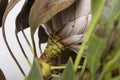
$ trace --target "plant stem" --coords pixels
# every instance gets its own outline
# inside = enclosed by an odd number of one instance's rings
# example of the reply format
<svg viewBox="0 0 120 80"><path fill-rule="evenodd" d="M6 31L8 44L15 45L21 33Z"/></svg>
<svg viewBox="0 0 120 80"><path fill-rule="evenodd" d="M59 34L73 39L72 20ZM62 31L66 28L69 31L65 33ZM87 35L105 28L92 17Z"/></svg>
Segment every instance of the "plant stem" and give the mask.
<svg viewBox="0 0 120 80"><path fill-rule="evenodd" d="M65 69L67 67L65 66L50 66L51 71L52 70L61 69Z"/></svg>
<svg viewBox="0 0 120 80"><path fill-rule="evenodd" d="M34 48L33 50L32 46L29 46L30 49L33 55L34 55Z"/></svg>
<svg viewBox="0 0 120 80"><path fill-rule="evenodd" d="M82 44L81 49L80 49L76 58L74 66L75 72L77 71L77 66L78 66L80 61L82 57L82 55L84 51L90 37L94 29L96 24L92 24L94 23L92 21L91 24L88 30L87 35L85 39Z"/></svg>
<svg viewBox="0 0 120 80"><path fill-rule="evenodd" d="M31 46L31 45L24 31L25 30L21 30L24 37L28 45Z"/></svg>
<svg viewBox="0 0 120 80"><path fill-rule="evenodd" d="M87 61L87 59L85 58L82 69L80 73L80 80L82 80L83 75L86 67Z"/></svg>
<svg viewBox="0 0 120 80"><path fill-rule="evenodd" d="M32 46L29 41L24 31L25 30L21 30L24 37L33 55L34 53L34 48L33 50Z"/></svg>
<svg viewBox="0 0 120 80"><path fill-rule="evenodd" d="M30 67L32 66L32 64L26 54L21 44L18 36L17 31L15 31L15 35L18 43L24 56L27 62Z"/></svg>
<svg viewBox="0 0 120 80"><path fill-rule="evenodd" d="M65 66L50 66L50 69L53 70L61 69L65 69L67 67ZM78 69L81 69L82 67L83 66L78 66Z"/></svg>
<svg viewBox="0 0 120 80"><path fill-rule="evenodd" d="M34 53L34 58L37 58L37 55L35 42L34 38L34 34L31 34L32 41Z"/></svg>
<svg viewBox="0 0 120 80"><path fill-rule="evenodd" d="M51 77L58 78L60 78L60 76L55 74L51 74Z"/></svg>

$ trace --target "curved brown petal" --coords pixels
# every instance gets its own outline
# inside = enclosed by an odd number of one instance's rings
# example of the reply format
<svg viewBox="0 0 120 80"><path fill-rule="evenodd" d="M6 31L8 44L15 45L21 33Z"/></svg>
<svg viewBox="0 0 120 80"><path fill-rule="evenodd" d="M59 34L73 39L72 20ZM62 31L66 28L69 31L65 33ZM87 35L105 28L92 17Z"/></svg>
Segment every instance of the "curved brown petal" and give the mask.
<svg viewBox="0 0 120 80"><path fill-rule="evenodd" d="M52 20L53 27L55 31L57 31L64 27L62 21L62 16L61 12L59 13L54 16L53 16L51 20Z"/></svg>
<svg viewBox="0 0 120 80"><path fill-rule="evenodd" d="M69 49L75 52L75 53L79 53L78 52L81 46L81 44L73 44L69 46ZM86 47L84 52L82 56L85 57L87 53L86 54L87 47Z"/></svg>
<svg viewBox="0 0 120 80"><path fill-rule="evenodd" d="M71 23L66 24L63 28L59 33L59 36L62 38L68 37L71 33L73 29L73 26L74 22L69 22Z"/></svg>
<svg viewBox="0 0 120 80"><path fill-rule="evenodd" d="M8 3L8 0L0 0L0 28L2 24L2 19L6 8Z"/></svg>
<svg viewBox="0 0 120 80"><path fill-rule="evenodd" d="M49 28L53 28L54 30L54 32L59 30L60 28L60 31L58 33L61 38L63 38L67 37L71 35L84 34L86 31L91 19L90 8L90 0L76 0L74 4L73 4L69 7L62 11L58 13L53 17L52 16L51 23L53 25L49 26Z"/></svg>
<svg viewBox="0 0 120 80"><path fill-rule="evenodd" d="M76 12L76 18L87 15L91 13L91 0L77 0L76 5L77 5Z"/></svg>
<svg viewBox="0 0 120 80"><path fill-rule="evenodd" d="M72 30L71 35L79 34L83 34L87 32L86 31L89 25L91 18L91 14L90 14L83 16L76 19L75 18L75 23L72 25L74 25L73 28L73 32Z"/></svg>
<svg viewBox="0 0 120 80"><path fill-rule="evenodd" d="M45 1L41 0L35 0L35 1L31 9L30 14L29 21L31 29L31 34L35 34L34 33L38 26L39 26L44 23L45 23L54 16L54 15L70 6L70 5L74 3L75 0L43 0Z"/></svg>
<svg viewBox="0 0 120 80"><path fill-rule="evenodd" d="M62 15L60 11L59 13L58 13L50 19L50 20L45 23L45 25L47 29L50 34L53 33L57 32L58 34L60 30L61 32L61 29L66 25L63 25L62 20Z"/></svg>
<svg viewBox="0 0 120 80"><path fill-rule="evenodd" d="M79 50L81 45L79 44L72 44L74 45L70 45L69 48L76 53L78 53Z"/></svg>
<svg viewBox="0 0 120 80"><path fill-rule="evenodd" d="M63 24L67 24L69 22L73 21L78 18L82 16L84 16L90 14L91 13L90 9L91 11L90 6L90 0L76 0L75 3L68 8L64 10L60 13L62 13L62 18Z"/></svg>
<svg viewBox="0 0 120 80"><path fill-rule="evenodd" d="M76 12L76 3L78 0L76 0L74 4L72 4L71 6L64 10L63 11L61 11L61 15L63 15L61 16L62 17L62 24L67 24L68 22L70 22L75 19L75 12ZM80 0L79 1L80 1Z"/></svg>
<svg viewBox="0 0 120 80"><path fill-rule="evenodd" d="M61 34L65 31L68 31L69 34L69 30L67 30L63 29L65 30L61 29L64 28L67 23L71 21L73 20L71 19L75 19L74 16L75 15L74 12L75 8L74 10L75 3L73 4L69 7L62 11L58 13L54 16L47 22L45 24L50 33L53 32L55 32L59 33L60 32L60 36L62 37L65 37L65 35L63 36L63 34ZM66 27L66 29L67 29L67 28ZM51 30L51 31L50 32L50 30ZM62 32L61 33L61 31L62 31ZM67 36L68 36L68 35L67 34ZM59 31L59 32L58 32L58 31Z"/></svg>
<svg viewBox="0 0 120 80"><path fill-rule="evenodd" d="M8 49L10 54L19 68L21 72L25 77L26 75L20 65L13 53L10 47L8 41L7 43L7 39L5 31L5 23L6 17L7 17L9 13L19 1L20 0L10 0L10 2L9 2L7 7L3 16L2 23L2 30L3 38L5 42L6 46Z"/></svg>
<svg viewBox="0 0 120 80"><path fill-rule="evenodd" d="M80 17L78 18L74 21L67 23L59 33L59 36L63 38L73 35L80 35L81 33L81 35L85 33L88 26L88 22L89 24L88 19L88 15L86 16Z"/></svg>
<svg viewBox="0 0 120 80"><path fill-rule="evenodd" d="M65 45L76 44L77 44L81 43L83 40L85 36L85 34L81 34L83 35L73 35L66 38L60 41Z"/></svg>
<svg viewBox="0 0 120 80"><path fill-rule="evenodd" d="M51 34L51 33L56 31L55 30L53 27L53 24L51 19L45 23L45 26L48 33Z"/></svg>
<svg viewBox="0 0 120 80"><path fill-rule="evenodd" d="M75 3L73 4L69 7L62 11L58 13L54 16L47 22L44 24L47 25L47 27L46 25L47 29L52 30L48 32L56 32L60 35L59 36L63 38L68 36L72 29L73 29L71 23L67 25L71 25L71 28L70 26L66 28L66 26L65 28L66 24L76 18L75 17L74 14L75 16ZM66 32L66 34L63 33Z"/></svg>
<svg viewBox="0 0 120 80"><path fill-rule="evenodd" d="M29 16L30 10L35 0L25 0L25 2L20 13L18 15L16 19L16 31L18 32L24 29L29 27Z"/></svg>
<svg viewBox="0 0 120 80"><path fill-rule="evenodd" d="M0 70L0 80L6 80L6 79L1 69Z"/></svg>

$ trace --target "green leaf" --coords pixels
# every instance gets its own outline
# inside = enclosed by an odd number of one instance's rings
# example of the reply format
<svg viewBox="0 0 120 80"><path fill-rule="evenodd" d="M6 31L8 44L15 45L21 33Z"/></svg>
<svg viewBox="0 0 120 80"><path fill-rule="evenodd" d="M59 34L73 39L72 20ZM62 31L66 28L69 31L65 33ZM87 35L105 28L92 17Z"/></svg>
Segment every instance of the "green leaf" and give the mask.
<svg viewBox="0 0 120 80"><path fill-rule="evenodd" d="M35 34L34 33L37 27L46 22L56 14L61 11L65 9L70 6L70 5L74 3L75 0L43 0L45 1L41 0L35 0L35 1L32 7L30 12L29 21L31 29L31 34Z"/></svg>
<svg viewBox="0 0 120 80"><path fill-rule="evenodd" d="M98 16L100 16L101 12L103 8L106 0L91 0L92 1L92 5L91 6L92 6L92 15L93 15L93 17L92 16L93 20L96 20L98 18ZM95 21L95 22L97 22ZM96 23L95 24L96 24Z"/></svg>
<svg viewBox="0 0 120 80"><path fill-rule="evenodd" d="M108 19L107 23L104 23L108 25L106 26L107 25L103 25L107 27L107 34L111 36L114 34L110 34L110 32L112 32L114 28L118 29L117 28L119 29L120 23L119 24L120 14L120 9L119 11L120 7L119 3L120 5L120 0L111 0L109 4L111 5L109 7L111 8L107 8L106 11L103 12L106 13L103 15L101 16L105 16L105 14L109 17L108 18L107 21ZM113 70L119 66L120 66L119 61L120 63L120 58L119 60L120 54L120 49L119 51L120 47L120 42L119 40L116 44L116 48L115 46L113 53L112 51L114 58L112 60L105 64L102 72L99 80L104 80L102 79L107 76L104 75L108 74L111 70ZM109 41L107 42L112 42L114 38L114 43L110 43L112 44L113 44L113 46L116 41L117 40L119 39L116 39L117 34L118 36L117 32L113 32L115 33L114 36L109 38ZM110 14L109 16L107 10L109 10L109 14ZM102 21L105 19L100 20ZM117 77L116 80L118 79L119 80ZM108 17L104 17L106 18Z"/></svg>
<svg viewBox="0 0 120 80"><path fill-rule="evenodd" d="M96 72L100 66L100 59L104 49L105 49L106 42L106 38L104 39L105 38L101 39L103 38L99 38L94 35L92 35L88 43L87 56L87 63L90 70L92 77L91 75L92 79L93 80L97 80L95 79L96 73Z"/></svg>
<svg viewBox="0 0 120 80"><path fill-rule="evenodd" d="M37 59L34 59L33 65L29 74L26 79L27 80L43 80L42 75L39 64Z"/></svg>
<svg viewBox="0 0 120 80"><path fill-rule="evenodd" d="M105 4L103 11L102 12L102 13L100 21L102 24L103 27L104 25L107 29L107 33L108 35L114 26L116 27L117 26L113 25L117 20L118 22L117 18L118 19L120 15L120 9L119 11L120 7L119 3L120 5L120 0L107 0L106 6ZM100 25L100 27L101 27L101 26Z"/></svg>
<svg viewBox="0 0 120 80"><path fill-rule="evenodd" d="M104 8L102 12L101 21L113 21L114 17L119 15L120 14L120 10L118 9L120 9L120 5L118 4L120 4L120 0L107 0L106 5L105 4Z"/></svg>
<svg viewBox="0 0 120 80"><path fill-rule="evenodd" d="M72 59L70 58L66 66L66 68L63 73L61 77L60 76L60 80L75 80L75 76L74 72Z"/></svg>
<svg viewBox="0 0 120 80"><path fill-rule="evenodd" d="M120 62L119 64L120 60L120 39L119 39L116 44L117 44L116 47L115 51L114 49L114 54L115 54L113 59L107 63L105 65L102 72L99 80L103 80L104 75L108 72L115 69L116 68L120 66Z"/></svg>

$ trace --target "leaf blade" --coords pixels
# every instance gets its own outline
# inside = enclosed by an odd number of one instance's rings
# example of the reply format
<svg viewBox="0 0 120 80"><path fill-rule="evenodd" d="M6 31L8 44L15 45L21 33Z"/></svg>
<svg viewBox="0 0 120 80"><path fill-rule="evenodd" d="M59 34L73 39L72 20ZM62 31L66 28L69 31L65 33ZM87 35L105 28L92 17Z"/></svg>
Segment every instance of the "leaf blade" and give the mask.
<svg viewBox="0 0 120 80"><path fill-rule="evenodd" d="M59 80L75 80L75 77L73 67L72 59L70 58L66 66L66 68L63 73Z"/></svg>
<svg viewBox="0 0 120 80"><path fill-rule="evenodd" d="M100 60L102 53L105 48L106 42L106 38L104 39L99 38L94 35L95 36L91 36L91 38L88 44L87 55L87 60L88 66L92 75L92 78L95 79L95 76L96 72L100 66Z"/></svg>
<svg viewBox="0 0 120 80"><path fill-rule="evenodd" d="M100 77L99 80L102 80L105 74L110 71L118 67L119 65L120 67L119 61L120 63L120 38L117 43L115 44L117 44L116 47L116 48L113 53L114 53L114 58L104 65L104 67Z"/></svg>
<svg viewBox="0 0 120 80"><path fill-rule="evenodd" d="M39 64L37 59L34 59L33 65L29 74L26 79L27 80L43 80L42 75Z"/></svg>

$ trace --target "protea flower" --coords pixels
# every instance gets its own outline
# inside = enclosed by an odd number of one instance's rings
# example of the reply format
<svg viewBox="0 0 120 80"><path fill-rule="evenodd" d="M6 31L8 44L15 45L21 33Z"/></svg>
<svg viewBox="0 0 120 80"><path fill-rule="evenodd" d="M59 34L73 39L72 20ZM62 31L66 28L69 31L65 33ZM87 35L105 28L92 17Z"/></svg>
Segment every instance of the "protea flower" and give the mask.
<svg viewBox="0 0 120 80"><path fill-rule="evenodd" d="M39 59L40 67L42 69L43 77L46 79L48 79L51 74L51 71L50 66L58 65L61 64L66 63L67 59L68 59L69 55L73 58L75 58L76 54L78 51L82 42L84 39L87 29L88 26L90 22L91 17L90 4L90 0L51 0L53 1L45 0L46 1L38 0L26 0L24 5L20 13L19 14L16 19L16 37L21 48L28 62L28 59L19 41L17 33L20 31L24 34L23 28L24 29L30 26L31 30L31 35L33 43L33 44L35 56L36 59L36 51L33 37L34 37L35 30L40 26L39 29L39 39L40 43L39 44L46 42L48 43L46 48L44 52ZM15 61L19 67L24 76L25 75L24 71L21 68L19 64L13 54L6 39L4 27L4 23L7 15L12 8L17 4L18 0L11 0L8 4L7 8L6 9L2 23L3 29L3 35L7 46L9 50ZM66 59L62 61L62 59L58 60L61 56L64 57L65 53L67 57L65 57ZM26 39L29 45L31 46L31 45L27 39Z"/></svg>
<svg viewBox="0 0 120 80"><path fill-rule="evenodd" d="M76 0L76 2L72 5L66 9L60 12L54 16L44 25L39 28L39 33L40 38L40 43L42 39L42 42L46 42L47 40L47 36L48 38L48 43L44 53L42 54L40 58L40 63L42 59L43 61L51 66L52 65L58 65L58 61L57 63L58 57L62 54L64 54L65 56L64 50L68 50L71 51L68 53L72 54L70 52L72 52L73 54L73 50L74 51L74 55L76 55L75 53L77 53L80 48L80 46L82 43L82 42L84 39L87 29L91 19L90 4L90 0ZM44 39L44 40L41 38L43 37ZM43 26L44 30L42 28ZM46 30L45 31L45 32L42 31ZM44 33L42 34L40 34L40 33ZM44 68L43 66L42 68Z"/></svg>

